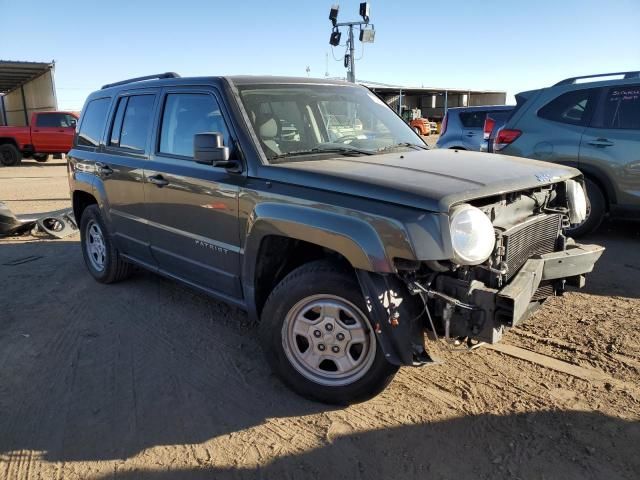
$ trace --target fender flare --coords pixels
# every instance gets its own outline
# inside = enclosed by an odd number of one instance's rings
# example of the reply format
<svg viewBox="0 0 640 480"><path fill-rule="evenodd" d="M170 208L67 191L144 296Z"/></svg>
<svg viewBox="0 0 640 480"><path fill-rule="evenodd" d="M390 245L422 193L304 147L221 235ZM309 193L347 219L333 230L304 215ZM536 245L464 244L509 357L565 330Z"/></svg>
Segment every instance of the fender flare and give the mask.
<svg viewBox="0 0 640 480"><path fill-rule="evenodd" d="M262 241L266 236L277 235L304 241L322 246L341 254L355 269L384 273L394 272L393 262L387 258L384 246L375 229L364 220L307 206L270 203L258 204L249 217L244 246L242 273L246 283L253 287L257 259Z"/></svg>

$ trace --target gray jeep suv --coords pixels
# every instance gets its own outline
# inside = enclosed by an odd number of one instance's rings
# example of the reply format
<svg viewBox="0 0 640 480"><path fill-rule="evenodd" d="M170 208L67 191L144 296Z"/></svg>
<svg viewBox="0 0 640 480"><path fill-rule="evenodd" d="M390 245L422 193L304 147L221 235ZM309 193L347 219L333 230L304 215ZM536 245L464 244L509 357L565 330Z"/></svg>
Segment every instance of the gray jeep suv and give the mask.
<svg viewBox="0 0 640 480"><path fill-rule="evenodd" d="M516 109L494 140L494 152L554 162L579 168L584 174L589 202L587 220L569 230L573 236L579 236L594 230L599 226L606 214L614 216L640 219L640 72L624 72L568 78L550 87L518 94Z"/></svg>
<svg viewBox="0 0 640 480"><path fill-rule="evenodd" d="M436 362L428 338L451 340L472 347L481 342L497 342L506 329L520 323L549 296L563 292L568 285L581 286L603 250L600 246L577 244L563 233L566 226L582 221L587 206L580 173L575 169L536 161L477 153L426 149L420 138L383 101L363 87L336 81L271 77L228 77L180 78L172 73L109 84L88 96L67 163L74 213L80 226L82 251L88 271L98 282L109 283L126 278L136 264L244 309L260 323L260 337L269 365L293 389L306 397L342 404L365 400L383 390L401 365L427 365Z"/></svg>

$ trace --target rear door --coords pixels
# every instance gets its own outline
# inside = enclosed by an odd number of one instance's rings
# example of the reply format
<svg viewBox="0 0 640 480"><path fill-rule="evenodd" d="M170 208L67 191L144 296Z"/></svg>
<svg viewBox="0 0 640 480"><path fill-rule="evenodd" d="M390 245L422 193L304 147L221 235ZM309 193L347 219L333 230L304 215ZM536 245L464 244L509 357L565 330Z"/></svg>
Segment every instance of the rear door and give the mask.
<svg viewBox="0 0 640 480"><path fill-rule="evenodd" d="M145 193L153 255L160 268L166 273L229 299L238 299L242 297L240 285L240 248L238 214L239 187L244 184L245 178L242 174L232 173L223 168L195 163L193 156L194 134L208 132L219 132L223 134L224 144L230 147L232 158L238 155L220 96L213 87L176 87L163 90L162 103L157 122L158 126L154 142L154 151L145 172Z"/></svg>
<svg viewBox="0 0 640 480"><path fill-rule="evenodd" d="M468 150L479 150L483 139L483 129L487 111L485 110L473 110L475 111L462 112L458 115L463 128L461 140L464 148Z"/></svg>
<svg viewBox="0 0 640 480"><path fill-rule="evenodd" d="M68 152L71 148L75 131L75 117L67 113L51 112L44 112L36 114L36 124L31 127L33 147L37 152L56 153L60 152L64 153Z"/></svg>
<svg viewBox="0 0 640 480"><path fill-rule="evenodd" d="M637 84L604 88L592 124L583 132L580 148L580 166L597 170L606 174L616 193L617 203L623 206L640 207L640 83Z"/></svg>
<svg viewBox="0 0 640 480"><path fill-rule="evenodd" d="M527 113L514 127L522 130L522 136L511 145L504 149L503 153L527 157L542 160L575 165L578 161L581 137L586 127L590 123L598 96L598 89L580 89L566 92L557 96L543 106L536 112ZM512 147L522 149L513 151Z"/></svg>
<svg viewBox="0 0 640 480"><path fill-rule="evenodd" d="M150 148L151 127L156 106L158 89L146 89L122 93L114 100L106 137L99 160L96 164L96 170L105 191L104 197L108 200L105 205L112 229L112 234L121 252L147 265L155 266L150 250L149 231L147 225L143 183L145 166L148 161Z"/></svg>

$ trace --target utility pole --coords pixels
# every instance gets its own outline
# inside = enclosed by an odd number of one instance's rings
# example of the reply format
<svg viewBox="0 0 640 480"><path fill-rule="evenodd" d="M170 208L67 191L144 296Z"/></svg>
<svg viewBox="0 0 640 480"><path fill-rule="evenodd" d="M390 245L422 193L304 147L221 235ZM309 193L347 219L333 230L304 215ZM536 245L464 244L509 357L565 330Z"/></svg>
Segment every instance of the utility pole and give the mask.
<svg viewBox="0 0 640 480"><path fill-rule="evenodd" d="M353 33L353 24L349 24L349 64L348 77L348 81L354 83L356 82L355 69L355 57L354 53L355 51Z"/></svg>
<svg viewBox="0 0 640 480"><path fill-rule="evenodd" d="M375 29L374 25L369 23L369 16L370 8L368 2L361 2L359 12L364 21L338 23L337 21L339 6L334 4L331 8L329 18L333 24L333 28L330 39L331 46L339 46L341 37L340 27L348 27L347 49L344 58L344 66L348 69L347 74L348 82L356 83L355 64L355 58L354 27L357 26L360 30L359 38L362 43L373 43L375 36Z"/></svg>

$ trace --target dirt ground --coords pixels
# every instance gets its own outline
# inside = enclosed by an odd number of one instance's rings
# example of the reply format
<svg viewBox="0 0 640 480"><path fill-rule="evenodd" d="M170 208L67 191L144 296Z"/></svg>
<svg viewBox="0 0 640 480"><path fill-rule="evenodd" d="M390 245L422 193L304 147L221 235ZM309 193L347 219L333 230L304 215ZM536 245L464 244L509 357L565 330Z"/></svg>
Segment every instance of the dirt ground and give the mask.
<svg viewBox="0 0 640 480"><path fill-rule="evenodd" d="M25 237L0 240L0 478L5 479L297 479L639 479L640 465L640 225L631 223L606 224L589 242L604 244L608 249L583 291L552 299L525 325L508 333L502 345L465 352L447 352L443 365L402 369L386 392L367 403L336 409L301 399L285 388L266 368L256 338L256 329L241 312L154 275L140 272L127 282L106 287L93 281L83 265L77 236L61 242ZM21 213L59 209L69 204L64 162L43 163L25 162L22 167L0 169L0 198Z"/></svg>

